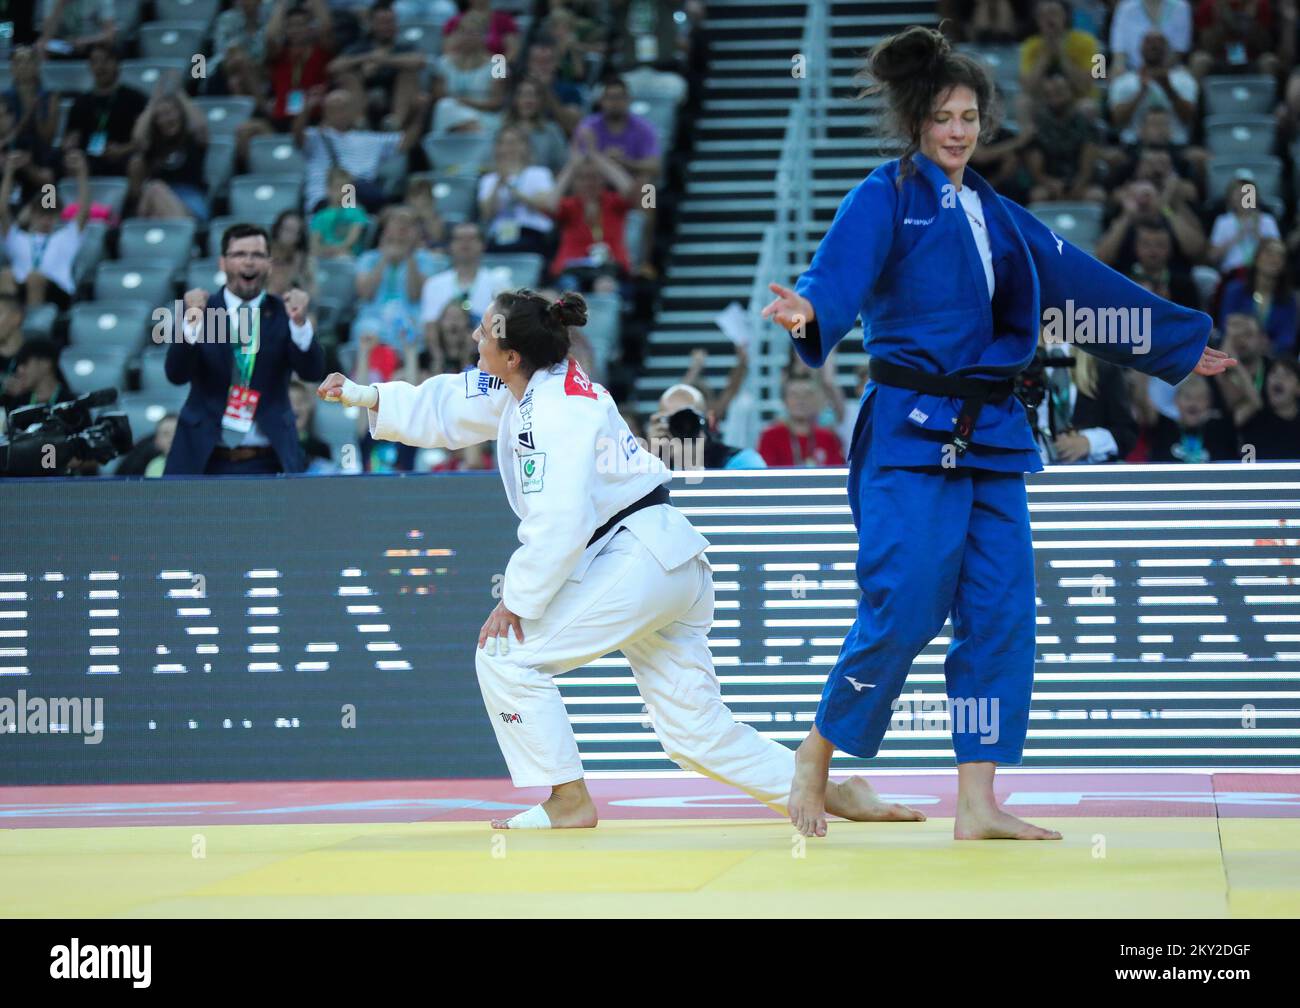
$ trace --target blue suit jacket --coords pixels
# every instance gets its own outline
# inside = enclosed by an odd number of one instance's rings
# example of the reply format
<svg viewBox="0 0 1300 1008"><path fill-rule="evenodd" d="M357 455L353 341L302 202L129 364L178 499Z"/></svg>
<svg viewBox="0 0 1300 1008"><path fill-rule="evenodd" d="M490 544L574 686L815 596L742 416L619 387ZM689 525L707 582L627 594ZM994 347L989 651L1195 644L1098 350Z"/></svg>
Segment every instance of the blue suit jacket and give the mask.
<svg viewBox="0 0 1300 1008"><path fill-rule="evenodd" d="M188 344L177 331L168 349L165 364L166 377L174 384L190 384L189 394L179 416L173 441L163 474L202 474L213 449L220 441L221 423L234 370L234 345L206 341L202 336L197 344ZM250 382L251 387L261 393L254 420L270 442L286 472L303 472L306 465L288 395L290 372L296 372L304 381L321 381L327 374L323 348L314 338L306 351L300 350L290 337L288 316L281 299L267 293L262 302L259 336L260 344ZM224 306L223 290L219 290L209 298L208 313Z"/></svg>
<svg viewBox="0 0 1300 1008"><path fill-rule="evenodd" d="M993 257L995 291L991 302L979 251L954 186L935 162L917 152L914 172L897 188L898 159L883 164L846 195L810 266L794 287L813 304L816 324L793 342L801 358L818 367L862 315L866 352L883 360L936 373L997 379L1015 375L1031 361L1043 322L1057 324L1080 348L1102 359L1177 383L1195 367L1207 342L1212 323L1209 315L1165 301L1062 239L1017 204L1000 196L969 166L962 180L980 195ZM872 450L882 465L939 465L959 408L956 400L869 382L863 400L874 394ZM957 465L1009 472L1031 472L1043 469L1022 404L1014 397L982 409L968 453L955 459ZM1113 342L1086 342L1089 333L1104 335ZM1079 320L1098 319L1086 333Z"/></svg>

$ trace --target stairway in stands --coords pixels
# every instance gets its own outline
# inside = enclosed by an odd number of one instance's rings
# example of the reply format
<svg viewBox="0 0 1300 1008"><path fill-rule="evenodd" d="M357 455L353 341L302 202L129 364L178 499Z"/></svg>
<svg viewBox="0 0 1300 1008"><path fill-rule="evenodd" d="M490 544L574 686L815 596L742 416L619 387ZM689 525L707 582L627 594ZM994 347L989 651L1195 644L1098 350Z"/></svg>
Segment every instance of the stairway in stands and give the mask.
<svg viewBox="0 0 1300 1008"><path fill-rule="evenodd" d="M637 383L636 408L644 417L655 411L658 395L686 371L692 351L700 346L709 352L706 380L720 392L735 359L733 346L713 322L717 314L733 301L748 307L763 228L774 220L777 161L789 109L799 90L790 71L810 5L828 0L709 0L707 26L710 39L710 65L674 244L665 271L660 310L652 331L646 369ZM813 174L814 226L800 259L806 266L845 193L885 158L868 134L872 104L852 101L852 78L869 46L912 23L936 24L934 0L830 2L832 104L826 139L815 146ZM841 344L838 376L848 395L853 393L855 367L864 361L859 333Z"/></svg>

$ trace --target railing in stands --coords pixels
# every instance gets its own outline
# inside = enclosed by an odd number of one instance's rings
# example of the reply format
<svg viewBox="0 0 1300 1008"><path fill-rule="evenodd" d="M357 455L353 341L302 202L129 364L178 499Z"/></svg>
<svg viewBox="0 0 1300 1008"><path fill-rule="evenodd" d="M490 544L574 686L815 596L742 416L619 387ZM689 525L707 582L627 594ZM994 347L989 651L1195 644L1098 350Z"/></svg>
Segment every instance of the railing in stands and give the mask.
<svg viewBox="0 0 1300 1008"><path fill-rule="evenodd" d="M752 336L750 366L744 387L746 404L759 423L780 411L780 384L789 352L786 331L761 317L762 308L773 298L767 286L771 281L789 286L805 267L813 219L812 153L815 142L825 139L830 90L829 81L830 48L827 27L827 5L819 0L811 1L799 52L804 57L796 101L790 106L775 178L776 203L773 224L764 229L749 306ZM750 439L734 443L755 443Z"/></svg>

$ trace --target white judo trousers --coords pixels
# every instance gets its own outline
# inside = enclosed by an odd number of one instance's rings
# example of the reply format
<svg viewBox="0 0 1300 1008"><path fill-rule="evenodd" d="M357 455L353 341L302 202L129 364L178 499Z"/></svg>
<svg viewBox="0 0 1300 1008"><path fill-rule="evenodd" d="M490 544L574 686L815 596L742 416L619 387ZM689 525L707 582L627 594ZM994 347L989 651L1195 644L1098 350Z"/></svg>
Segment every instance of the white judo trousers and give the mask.
<svg viewBox="0 0 1300 1008"><path fill-rule="evenodd" d="M794 752L735 719L722 700L707 638L713 620L714 592L711 568L701 556L666 572L644 545L626 529L620 529L596 556L581 581L566 581L539 619L522 619L523 645L511 636L507 654L491 654L484 647L476 650L476 669L484 700L515 787L563 784L584 777L578 748L555 677L619 649L626 655L656 734L668 756L679 765L735 787L785 814L794 767Z"/></svg>

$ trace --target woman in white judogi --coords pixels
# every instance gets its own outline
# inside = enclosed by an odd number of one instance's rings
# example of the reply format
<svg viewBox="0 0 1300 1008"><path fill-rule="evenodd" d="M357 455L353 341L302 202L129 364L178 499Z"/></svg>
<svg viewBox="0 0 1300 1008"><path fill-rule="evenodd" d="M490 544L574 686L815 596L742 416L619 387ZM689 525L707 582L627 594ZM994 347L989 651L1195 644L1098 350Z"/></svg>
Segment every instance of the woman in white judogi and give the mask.
<svg viewBox="0 0 1300 1008"><path fill-rule="evenodd" d="M619 649L626 656L665 752L678 764L739 788L784 813L794 768L793 752L735 719L722 700L706 637L713 621L714 593L706 541L668 500L669 471L634 439L607 390L589 379L569 354L569 327L586 324L586 305L575 293L551 303L530 290L498 294L475 334L481 352L477 370L434 376L417 387L400 380L361 387L335 372L317 390L323 400L367 407L371 437L424 447L459 448L497 438L497 461L511 506L519 517L519 546L507 564L501 601L481 628L475 662L485 704L515 787L551 786L551 798L508 820L493 820L497 828L591 827L597 811L585 785L579 751L554 677ZM860 820L920 820L921 813L882 801L861 777L832 786L827 808L833 814Z"/></svg>

